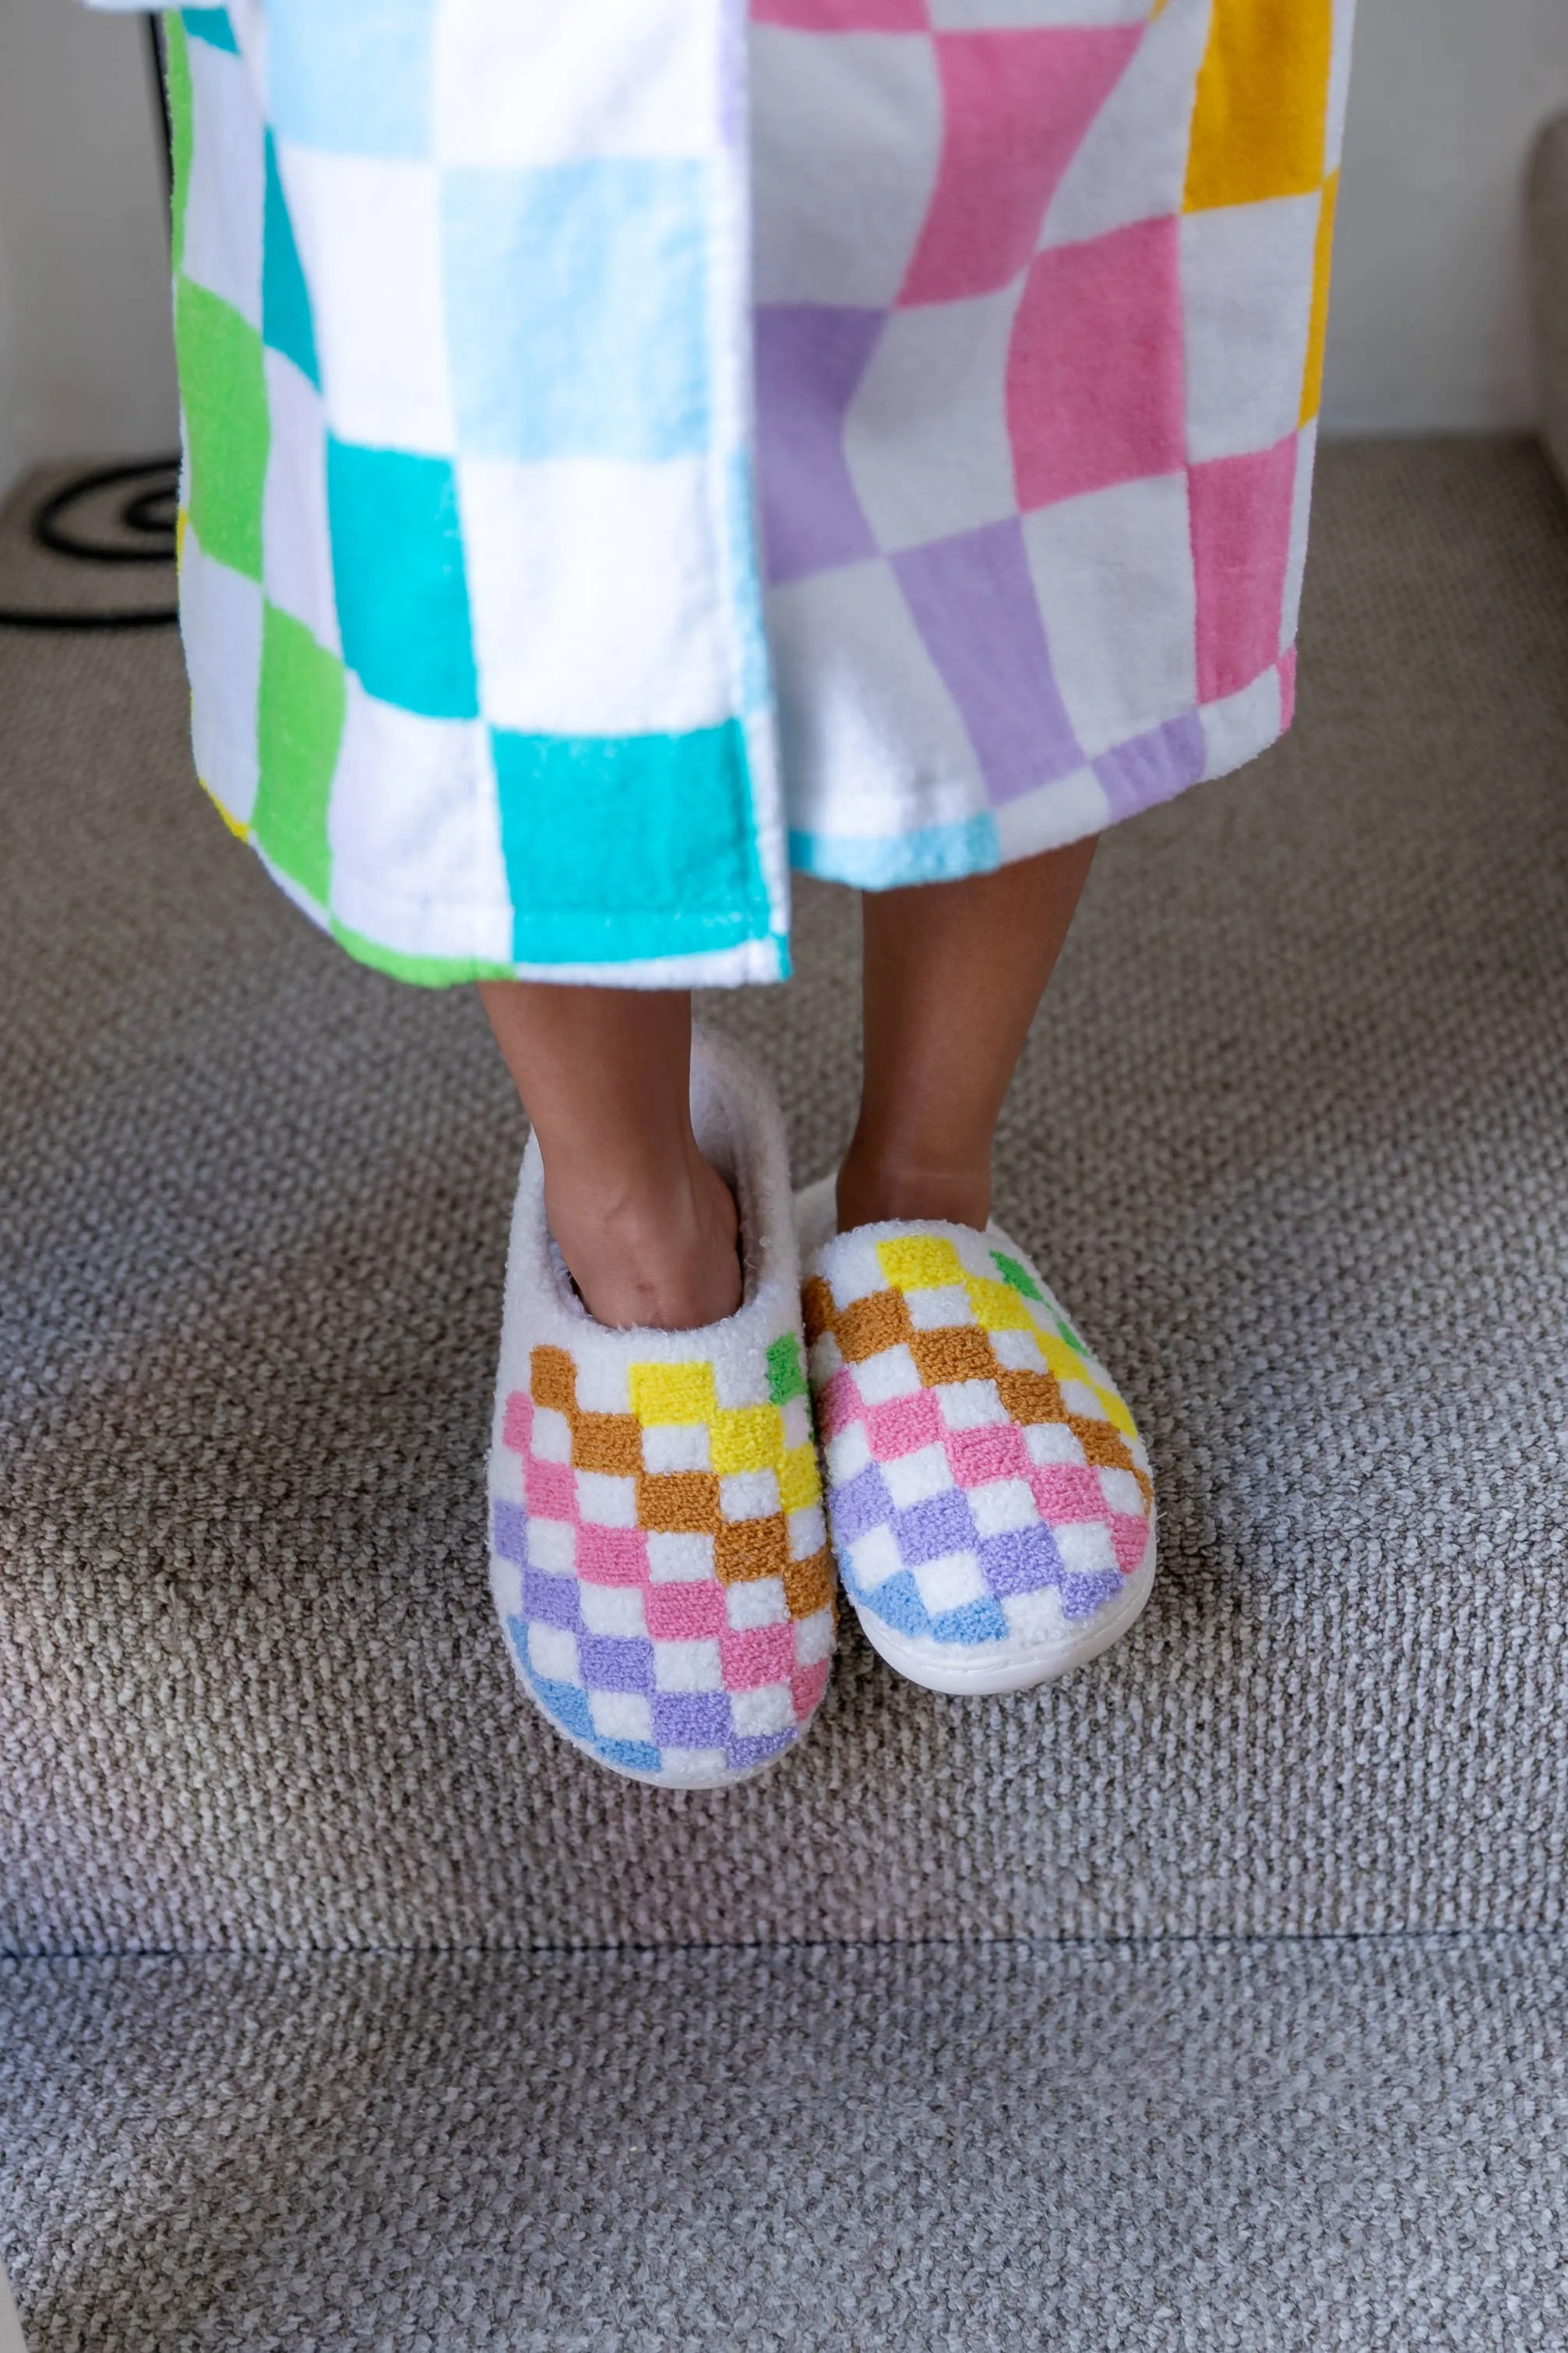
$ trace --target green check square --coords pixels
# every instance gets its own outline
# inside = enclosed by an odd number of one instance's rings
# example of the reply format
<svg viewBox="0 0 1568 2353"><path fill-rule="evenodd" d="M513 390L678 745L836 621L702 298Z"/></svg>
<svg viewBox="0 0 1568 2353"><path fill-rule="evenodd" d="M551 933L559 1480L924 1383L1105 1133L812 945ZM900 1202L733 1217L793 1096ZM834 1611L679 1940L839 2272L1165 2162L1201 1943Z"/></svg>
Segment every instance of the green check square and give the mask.
<svg viewBox="0 0 1568 2353"><path fill-rule="evenodd" d="M191 525L205 554L258 583L261 579L263 497L270 436L261 336L230 305L181 274L175 280L175 334L188 451Z"/></svg>
<svg viewBox="0 0 1568 2353"><path fill-rule="evenodd" d="M1042 1292L1018 1261L1006 1254L994 1250L991 1254L1004 1282L1026 1298L1044 1303Z"/></svg>
<svg viewBox="0 0 1568 2353"><path fill-rule="evenodd" d="M320 646L303 624L269 605L264 605L258 734L258 785L252 823L256 842L270 860L324 909L329 902L331 870L328 809L347 707L342 662Z"/></svg>
<svg viewBox="0 0 1568 2353"><path fill-rule="evenodd" d="M766 1352L770 1401L776 1407L781 1407L806 1393L806 1385L798 1340L794 1333L786 1333L774 1339Z"/></svg>

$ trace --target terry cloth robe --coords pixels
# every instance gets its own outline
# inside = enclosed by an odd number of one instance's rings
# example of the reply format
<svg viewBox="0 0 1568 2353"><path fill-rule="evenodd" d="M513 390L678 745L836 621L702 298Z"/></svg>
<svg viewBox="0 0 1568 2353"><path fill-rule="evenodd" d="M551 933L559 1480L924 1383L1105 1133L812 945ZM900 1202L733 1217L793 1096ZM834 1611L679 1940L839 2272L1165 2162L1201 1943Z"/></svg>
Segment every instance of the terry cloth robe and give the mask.
<svg viewBox="0 0 1568 2353"><path fill-rule="evenodd" d="M511 975L668 986L769 980L787 971L789 867L871 888L976 872L1083 836L1254 757L1289 723L1352 0L755 0L749 32L739 0L235 0L167 20L175 160L174 305L185 446L181 598L200 778L287 892L360 957L415 981Z"/></svg>

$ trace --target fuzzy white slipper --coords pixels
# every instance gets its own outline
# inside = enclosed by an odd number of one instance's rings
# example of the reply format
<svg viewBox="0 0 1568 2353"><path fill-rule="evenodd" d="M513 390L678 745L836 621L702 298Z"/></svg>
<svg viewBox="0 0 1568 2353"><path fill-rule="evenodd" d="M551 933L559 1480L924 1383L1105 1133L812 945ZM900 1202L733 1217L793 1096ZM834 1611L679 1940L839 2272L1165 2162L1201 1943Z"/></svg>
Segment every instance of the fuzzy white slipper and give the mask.
<svg viewBox="0 0 1568 2353"><path fill-rule="evenodd" d="M788 1750L811 1719L827 1683L834 1639L833 1580L804 1366L798 1259L783 1120L767 1082L729 1042L703 1034L693 1042L692 1114L698 1143L736 1191L742 1240L745 1297L734 1316L700 1331L610 1330L588 1316L545 1226L542 1157L530 1141L512 1220L489 1482L492 1591L518 1671L530 1694L570 1742L618 1772L670 1788L708 1788L743 1778Z"/></svg>
<svg viewBox="0 0 1568 2353"><path fill-rule="evenodd" d="M923 1687L948 1694L1004 1694L1052 1681L1096 1656L1130 1627L1146 1603L1155 1574L1155 1516L1147 1455L1127 1407L1028 1260L994 1224L984 1234L953 1224L887 1222L835 1236L832 1178L801 1194L796 1219L809 1268L804 1292L813 1396L826 1462L828 1518L842 1580L872 1645L893 1667Z"/></svg>

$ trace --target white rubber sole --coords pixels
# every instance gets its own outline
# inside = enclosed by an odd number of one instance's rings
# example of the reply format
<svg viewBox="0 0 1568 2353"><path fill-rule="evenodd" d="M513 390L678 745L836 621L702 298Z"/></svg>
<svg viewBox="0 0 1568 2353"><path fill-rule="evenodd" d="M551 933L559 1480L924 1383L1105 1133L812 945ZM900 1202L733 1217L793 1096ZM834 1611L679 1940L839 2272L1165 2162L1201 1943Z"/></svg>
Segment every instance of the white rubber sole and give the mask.
<svg viewBox="0 0 1568 2353"><path fill-rule="evenodd" d="M1051 1683L1097 1658L1129 1630L1144 1609L1154 1585L1157 1533L1152 1523L1143 1559L1129 1578L1121 1599L1076 1636L1022 1649L1003 1642L965 1648L904 1636L857 1604L857 1616L871 1646L890 1667L916 1685L944 1695L1003 1695Z"/></svg>

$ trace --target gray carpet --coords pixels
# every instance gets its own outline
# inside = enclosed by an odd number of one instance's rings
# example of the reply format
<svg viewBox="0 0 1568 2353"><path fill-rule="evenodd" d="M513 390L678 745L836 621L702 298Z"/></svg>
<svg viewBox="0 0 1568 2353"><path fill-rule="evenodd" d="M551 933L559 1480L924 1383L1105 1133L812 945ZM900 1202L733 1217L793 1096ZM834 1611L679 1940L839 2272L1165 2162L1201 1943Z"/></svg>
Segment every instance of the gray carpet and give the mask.
<svg viewBox="0 0 1568 2353"><path fill-rule="evenodd" d="M1165 1568L1136 1634L1059 1691L997 1703L940 1701L896 1683L848 1628L821 1730L774 1778L717 1798L620 1786L552 1741L515 1692L484 1592L481 1463L518 1115L471 1001L413 994L358 970L300 923L205 809L190 779L175 649L163 638L0 639L0 1945L26 1957L0 1966L0 2235L36 2353L671 2353L1263 2352L1568 2347L1563 1846L1568 1804L1568 508L1530 448L1480 444L1333 450L1324 470L1298 735L1250 776L1197 792L1110 839L1006 1113L1000 1204L1124 1377L1157 1456ZM853 906L805 892L795 984L715 1006L778 1073L805 1176L826 1165L847 1127L855 1082ZM5 593L68 594L48 579L0 533Z"/></svg>
<svg viewBox="0 0 1568 2353"><path fill-rule="evenodd" d="M940 1700L895 1681L848 1627L820 1731L777 1775L728 1794L679 1798L619 1784L554 1741L516 1693L485 1591L481 1464L519 1117L472 999L413 992L358 969L292 913L191 784L178 658L169 638L0 639L0 1489L3 1945L22 1952L555 1946L768 1940L1546 1929L1563 1922L1568 1782L1568 508L1530 446L1460 444L1334 449L1324 468L1297 735L1248 776L1196 792L1110 836L1005 1119L999 1204L1124 1379L1153 1448L1163 1522L1163 1580L1134 1636L1059 1690L999 1702ZM796 982L716 1007L777 1071L805 1176L827 1164L849 1121L856 1062L852 902L803 892Z"/></svg>
<svg viewBox="0 0 1568 2353"><path fill-rule="evenodd" d="M5 2244L26 2303L33 2353L1193 2353L1561 2348L1568 2340L1563 2168L1568 2093L1561 2024L1568 1979L1561 1940L1514 1938L1205 1947L831 1948L631 1956L426 1956L26 1964L8 2031L24 2090L6 2132Z"/></svg>

